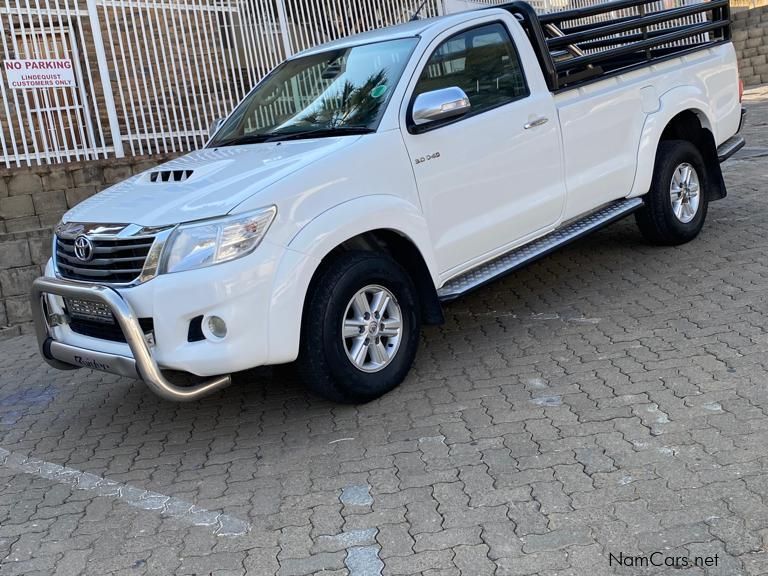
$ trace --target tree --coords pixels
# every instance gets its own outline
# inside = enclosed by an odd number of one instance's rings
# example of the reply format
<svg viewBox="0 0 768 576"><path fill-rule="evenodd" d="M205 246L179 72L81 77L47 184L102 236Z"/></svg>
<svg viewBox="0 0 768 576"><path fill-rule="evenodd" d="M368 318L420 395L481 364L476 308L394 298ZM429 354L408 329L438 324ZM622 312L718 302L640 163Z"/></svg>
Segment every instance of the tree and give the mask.
<svg viewBox="0 0 768 576"><path fill-rule="evenodd" d="M383 69L371 75L362 85L356 87L348 79L338 93L324 97L317 108L304 116L300 121L331 128L346 126L367 126L377 114L384 100L387 76Z"/></svg>

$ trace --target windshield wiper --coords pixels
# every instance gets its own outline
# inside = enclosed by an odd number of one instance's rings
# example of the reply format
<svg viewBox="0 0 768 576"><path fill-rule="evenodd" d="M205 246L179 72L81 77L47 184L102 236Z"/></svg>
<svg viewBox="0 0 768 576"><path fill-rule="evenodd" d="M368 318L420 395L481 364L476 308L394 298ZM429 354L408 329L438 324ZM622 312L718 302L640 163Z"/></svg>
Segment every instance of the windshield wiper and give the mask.
<svg viewBox="0 0 768 576"><path fill-rule="evenodd" d="M261 133L259 134L253 134L235 137L221 142L212 144L211 147L216 148L220 147L242 145L266 142L277 134L271 133Z"/></svg>
<svg viewBox="0 0 768 576"><path fill-rule="evenodd" d="M323 128L290 132L270 132L246 135L233 138L211 145L215 148L221 147L280 141L310 138L318 138L345 135L358 135L376 132L373 129L366 127L343 126L332 128Z"/></svg>
<svg viewBox="0 0 768 576"><path fill-rule="evenodd" d="M270 134L266 141L268 142L301 139L329 137L345 135L359 135L372 133L376 131L367 127L342 126L333 128L324 128L284 133L278 132Z"/></svg>

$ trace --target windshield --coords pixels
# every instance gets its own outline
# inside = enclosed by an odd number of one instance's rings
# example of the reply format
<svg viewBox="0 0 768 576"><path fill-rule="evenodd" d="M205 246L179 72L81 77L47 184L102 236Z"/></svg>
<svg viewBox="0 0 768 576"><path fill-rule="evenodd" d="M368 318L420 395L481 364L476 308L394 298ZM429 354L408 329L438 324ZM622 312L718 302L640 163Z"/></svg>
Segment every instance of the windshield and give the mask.
<svg viewBox="0 0 768 576"><path fill-rule="evenodd" d="M211 140L209 147L243 144L292 138L332 136L342 134L373 132L377 128L392 93L419 38L406 38L326 51L286 61L249 93Z"/></svg>

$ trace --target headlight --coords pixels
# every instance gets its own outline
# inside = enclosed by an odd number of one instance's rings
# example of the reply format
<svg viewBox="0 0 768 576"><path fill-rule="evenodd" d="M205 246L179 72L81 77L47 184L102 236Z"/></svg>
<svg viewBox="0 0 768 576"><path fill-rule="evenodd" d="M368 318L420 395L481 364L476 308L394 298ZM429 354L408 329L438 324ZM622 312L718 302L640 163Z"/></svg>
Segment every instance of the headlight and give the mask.
<svg viewBox="0 0 768 576"><path fill-rule="evenodd" d="M200 268L232 260L247 255L259 245L275 216L277 209L273 206L268 208L224 218L180 225L172 234L165 248L161 272L169 273Z"/></svg>

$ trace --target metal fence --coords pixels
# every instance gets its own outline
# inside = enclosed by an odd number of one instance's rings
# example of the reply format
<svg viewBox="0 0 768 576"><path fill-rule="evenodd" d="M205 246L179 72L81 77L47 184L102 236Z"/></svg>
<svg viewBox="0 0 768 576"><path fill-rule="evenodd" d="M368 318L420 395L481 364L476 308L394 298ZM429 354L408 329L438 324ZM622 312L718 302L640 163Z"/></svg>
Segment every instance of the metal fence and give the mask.
<svg viewBox="0 0 768 576"><path fill-rule="evenodd" d="M287 56L311 46L357 32L409 20L421 1L415 0L0 0L0 27L4 71L0 86L0 166L7 167L184 151L202 146L212 120L226 114L262 76ZM74 80L70 85L31 88L12 86L7 73L12 64L51 60L69 62ZM432 16L442 13L442 0L427 0L421 14Z"/></svg>
<svg viewBox="0 0 768 576"><path fill-rule="evenodd" d="M317 44L366 30L409 20L422 0L0 0L0 34L2 41L4 75L0 83L0 166L10 167L192 150L202 145L213 120L226 114L260 78L287 56ZM51 86L33 87L11 82L11 76L24 78L23 72L11 69L48 61L58 61L72 80ZM425 0L421 15L426 17L482 5L497 4L502 0ZM532 0L532 4L542 12L592 4L603 0ZM25 78L40 78L38 73Z"/></svg>
<svg viewBox="0 0 768 576"><path fill-rule="evenodd" d="M107 121L97 111L104 109L102 76L93 51L87 49L81 39L93 36L88 10L81 7L76 0L51 0L43 4L5 0L5 4L0 6L0 36L2 40L4 70L7 76L9 62L22 60L51 59L65 59L71 62L76 82L72 86L57 88L14 88L9 81L0 82L0 99L2 103L0 114L0 144L2 159L6 166L57 161L65 161L98 158L114 152L114 147L108 144L110 132Z"/></svg>

